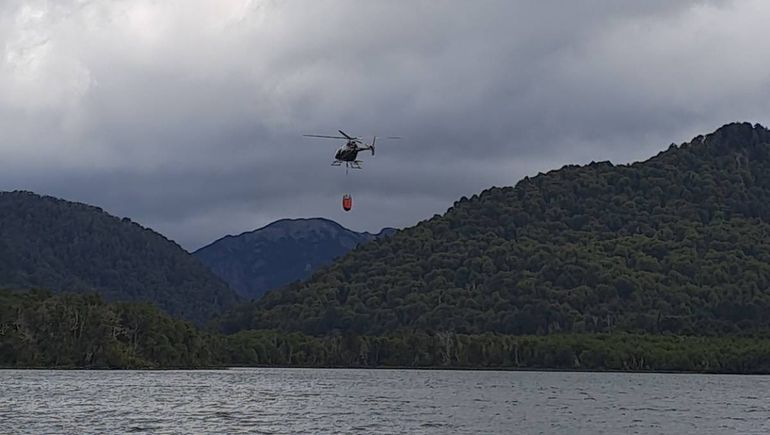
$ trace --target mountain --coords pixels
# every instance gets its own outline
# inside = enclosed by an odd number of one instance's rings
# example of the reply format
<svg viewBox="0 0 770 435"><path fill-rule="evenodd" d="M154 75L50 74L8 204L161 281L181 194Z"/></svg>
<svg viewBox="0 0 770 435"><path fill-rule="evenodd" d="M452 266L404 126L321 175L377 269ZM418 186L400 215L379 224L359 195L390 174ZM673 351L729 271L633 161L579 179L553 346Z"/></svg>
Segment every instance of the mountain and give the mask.
<svg viewBox="0 0 770 435"><path fill-rule="evenodd" d="M304 280L320 267L330 264L333 260L360 245L383 236L392 234L396 231L388 227L377 234L355 232L345 228L333 221L320 218L309 219L285 219L274 222L262 228L235 236L226 236L194 252L198 258L242 296L249 298L260 298L266 291L297 281Z"/></svg>
<svg viewBox="0 0 770 435"><path fill-rule="evenodd" d="M96 207L27 192L0 192L0 288L43 288L57 291L82 292L97 292L109 301L141 301L152 302L170 314L201 322L235 303L238 296L199 261L170 240L125 218L119 219Z"/></svg>
<svg viewBox="0 0 770 435"><path fill-rule="evenodd" d="M710 335L768 333L770 324L770 234L770 131L759 125L734 123L665 151L646 161L621 166L603 162L567 167L521 180L515 187L492 188L455 203L446 213L358 248L306 282L271 292L257 302L239 307L222 321L223 330L274 329L320 335L347 332L370 335L391 334L400 331L443 331L461 334L532 334L625 332L651 334Z"/></svg>

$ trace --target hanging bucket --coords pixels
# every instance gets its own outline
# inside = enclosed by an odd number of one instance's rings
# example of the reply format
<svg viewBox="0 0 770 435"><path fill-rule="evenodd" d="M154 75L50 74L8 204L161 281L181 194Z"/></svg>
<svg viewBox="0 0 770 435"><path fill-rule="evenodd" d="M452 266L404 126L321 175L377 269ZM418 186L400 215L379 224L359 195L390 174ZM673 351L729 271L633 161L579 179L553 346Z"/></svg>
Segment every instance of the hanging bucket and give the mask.
<svg viewBox="0 0 770 435"><path fill-rule="evenodd" d="M342 206L345 211L350 211L352 208L352 199L351 195L347 194L344 194L342 200Z"/></svg>

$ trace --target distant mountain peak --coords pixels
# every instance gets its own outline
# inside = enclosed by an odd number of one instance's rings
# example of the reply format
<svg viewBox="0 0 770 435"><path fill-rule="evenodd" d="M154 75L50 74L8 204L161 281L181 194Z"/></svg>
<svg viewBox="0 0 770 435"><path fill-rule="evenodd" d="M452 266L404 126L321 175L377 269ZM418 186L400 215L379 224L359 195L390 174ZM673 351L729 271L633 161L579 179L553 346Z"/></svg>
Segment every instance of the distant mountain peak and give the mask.
<svg viewBox="0 0 770 435"><path fill-rule="evenodd" d="M326 218L318 217L311 217L309 218L285 218L277 220L261 228L262 229L273 227L281 227L294 226L298 224L310 224L328 226L343 229L343 227L338 223L332 220ZM258 232L259 230L253 230Z"/></svg>
<svg viewBox="0 0 770 435"><path fill-rule="evenodd" d="M396 232L391 228L385 228L376 234L352 231L329 219L315 217L313 218L290 218L278 220L255 230L242 233L236 236L228 235L198 250L194 254L206 264L219 276L231 285L242 296L257 298L267 291L309 277L315 270L326 265L360 245L380 237L387 236Z"/></svg>
<svg viewBox="0 0 770 435"><path fill-rule="evenodd" d="M252 237L267 238L277 239L283 237L296 237L311 233L349 231L336 222L325 218L316 217L310 218L285 218L277 220L259 228L241 233L237 235L228 235L207 245L199 249L199 251L224 239L243 238L248 239Z"/></svg>

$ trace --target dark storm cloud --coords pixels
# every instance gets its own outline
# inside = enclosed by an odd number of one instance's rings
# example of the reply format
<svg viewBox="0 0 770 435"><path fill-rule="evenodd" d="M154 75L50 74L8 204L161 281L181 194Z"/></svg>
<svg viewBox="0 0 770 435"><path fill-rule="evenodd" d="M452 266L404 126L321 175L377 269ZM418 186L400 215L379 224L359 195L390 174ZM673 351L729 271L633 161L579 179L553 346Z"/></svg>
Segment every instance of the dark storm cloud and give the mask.
<svg viewBox="0 0 770 435"><path fill-rule="evenodd" d="M282 217L326 216L357 230L375 231L383 226L406 226L445 210L461 195L470 195L492 185L513 185L519 178L572 163L609 159L619 163L645 158L668 146L737 119L765 123L770 113L770 33L766 30L770 7L763 1L477 1L166 1L9 1L0 4L0 152L0 187L26 189L91 203L149 226L193 249L225 234L250 230ZM366 170L345 175L343 169L327 166L338 142L303 138L302 133L334 134L339 127L357 135L401 135L406 139L381 143L376 157L364 156ZM354 193L355 213L344 214L338 205L342 192Z"/></svg>

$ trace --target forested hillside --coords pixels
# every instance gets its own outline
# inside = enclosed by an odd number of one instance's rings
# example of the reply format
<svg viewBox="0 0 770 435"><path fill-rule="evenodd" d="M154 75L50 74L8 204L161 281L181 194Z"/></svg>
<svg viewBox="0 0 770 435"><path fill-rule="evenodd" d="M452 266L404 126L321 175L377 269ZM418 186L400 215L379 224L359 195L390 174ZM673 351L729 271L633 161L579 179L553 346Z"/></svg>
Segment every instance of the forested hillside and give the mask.
<svg viewBox="0 0 770 435"><path fill-rule="evenodd" d="M86 292L96 291L110 301L141 301L152 302L167 312L184 318L201 322L235 303L237 297L233 291L195 258L168 239L125 218L121 219L110 215L99 208L26 192L0 192L0 288L45 288L57 291Z"/></svg>
<svg viewBox="0 0 770 435"><path fill-rule="evenodd" d="M261 297L266 291L305 279L318 269L329 264L335 259L345 254L357 246L383 236L392 234L395 230L387 228L376 234L355 232L345 228L333 221L319 218L311 219L282 219L262 228L235 236L226 236L194 252L199 259L243 297L251 299Z"/></svg>
<svg viewBox="0 0 770 435"><path fill-rule="evenodd" d="M604 162L564 168L521 180L515 187L493 188L457 202L445 213L389 237L363 245L304 283L269 293L257 303L242 306L221 322L225 331L274 328L320 335L343 331L372 336L414 330L471 334L532 334L620 332L712 335L768 331L770 320L770 260L770 131L761 126L738 122L670 149L644 162L622 166Z"/></svg>

